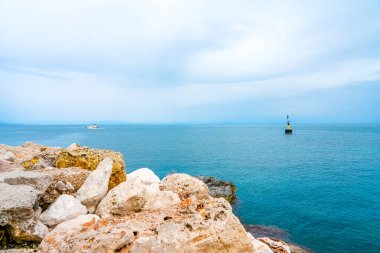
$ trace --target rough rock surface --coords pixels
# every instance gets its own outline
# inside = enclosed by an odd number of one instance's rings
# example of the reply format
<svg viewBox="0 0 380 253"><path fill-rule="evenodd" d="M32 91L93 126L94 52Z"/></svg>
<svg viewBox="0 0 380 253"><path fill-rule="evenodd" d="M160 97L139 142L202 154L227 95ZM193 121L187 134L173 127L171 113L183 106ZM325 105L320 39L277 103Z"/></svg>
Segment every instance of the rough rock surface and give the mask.
<svg viewBox="0 0 380 253"><path fill-rule="evenodd" d="M255 239L251 234L247 232L247 235L251 238L251 242L253 247L253 252L256 253L273 253L273 252L268 245L264 243L259 240Z"/></svg>
<svg viewBox="0 0 380 253"><path fill-rule="evenodd" d="M97 208L96 214L103 218L109 218L107 217L117 218L121 218L134 213L142 210L147 200L147 191L145 186L141 182L137 181L131 181L128 179L127 181L120 184L114 188L110 190L106 196L102 199Z"/></svg>
<svg viewBox="0 0 380 253"><path fill-rule="evenodd" d="M260 238L258 238L256 239L264 243L269 246L274 253L291 253L289 246L283 241L281 240L264 237Z"/></svg>
<svg viewBox="0 0 380 253"><path fill-rule="evenodd" d="M0 173L0 183L6 183L12 185L28 185L34 188L38 193L38 195L42 195L46 191L52 180L51 176L44 174L32 171L15 171L11 172L8 172Z"/></svg>
<svg viewBox="0 0 380 253"><path fill-rule="evenodd" d="M81 215L87 214L87 210L86 206L82 205L75 197L65 194L63 194L57 198L55 202L45 211L41 214L40 218L41 222L48 226L52 227L57 225L67 220L69 220Z"/></svg>
<svg viewBox="0 0 380 253"><path fill-rule="evenodd" d="M197 176L196 178L200 180L205 183L208 187L210 196L218 198L221 197L225 198L228 202L232 203L236 200L236 196L235 194L237 190L236 186L230 182L226 181L223 181L214 177L208 176Z"/></svg>
<svg viewBox="0 0 380 253"><path fill-rule="evenodd" d="M94 213L98 204L107 193L110 178L114 162L112 159L107 157L98 164L96 170L92 171L77 192L76 198L83 204L87 207L89 213Z"/></svg>
<svg viewBox="0 0 380 253"><path fill-rule="evenodd" d="M100 249L104 252L118 250L122 252L196 252L202 253L231 252L241 253L252 252L251 240L238 220L232 213L232 209L228 202L223 199L208 198L204 200L203 207L195 212L188 210L186 204L181 204L160 210L139 212L122 219L101 219L93 218L82 223L71 220L66 222L72 222L71 226L66 225L65 222L59 225L46 236L39 247L45 252L93 252ZM59 227L65 226L64 231ZM138 250L145 249L145 251Z"/></svg>
<svg viewBox="0 0 380 253"><path fill-rule="evenodd" d="M125 164L121 153L108 150L104 150L92 149L85 147L82 147L74 149L66 150L61 150L58 154L55 167L60 168L77 167L85 169L92 171L96 169L98 165L104 158L108 157L114 159L114 164L112 170L112 175L109 181L109 189L111 189L122 182L126 180Z"/></svg>
<svg viewBox="0 0 380 253"><path fill-rule="evenodd" d="M193 196L198 200L201 201L209 197L208 188L206 184L199 180L186 174L182 174L178 173L179 174L173 174L169 175L162 180L160 188L163 191L170 191L174 192L178 194L181 200L183 200Z"/></svg>
<svg viewBox="0 0 380 253"><path fill-rule="evenodd" d="M4 149L0 148L0 160L6 161L9 162L14 162L15 158L14 154L11 152Z"/></svg>
<svg viewBox="0 0 380 253"><path fill-rule="evenodd" d="M71 168L59 169L51 167L42 170L38 170L38 172L46 174L52 177L52 181L44 194L40 197L39 202L40 206L45 209L52 203L62 194L75 195L76 191L80 188L91 172L87 170L78 168Z"/></svg>
<svg viewBox="0 0 380 253"><path fill-rule="evenodd" d="M30 170L39 169L54 165L57 157L57 152L61 149L55 148L40 145L28 142L20 146L14 147L0 144L0 148L4 150L12 152L14 155L14 162L23 166L25 169Z"/></svg>
<svg viewBox="0 0 380 253"><path fill-rule="evenodd" d="M0 160L0 173L5 172L18 171L22 171L25 169L20 165L3 160Z"/></svg>
<svg viewBox="0 0 380 253"><path fill-rule="evenodd" d="M38 193L33 187L25 185L11 185L3 183L0 183L0 226L8 226L8 231L14 240L18 242L25 241L41 241L48 231L47 227L38 221L41 210L38 205L37 199Z"/></svg>

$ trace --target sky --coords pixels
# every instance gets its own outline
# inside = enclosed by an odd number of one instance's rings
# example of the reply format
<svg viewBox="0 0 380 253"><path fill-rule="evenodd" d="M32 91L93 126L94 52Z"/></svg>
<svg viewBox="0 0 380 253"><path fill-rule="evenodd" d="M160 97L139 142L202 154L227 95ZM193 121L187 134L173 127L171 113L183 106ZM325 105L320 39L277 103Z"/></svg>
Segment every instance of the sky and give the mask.
<svg viewBox="0 0 380 253"><path fill-rule="evenodd" d="M147 0L133 1L123 0L0 0L0 122L19 123L199 123L283 123L288 113L296 123L380 123L380 0L362 0L276 1L236 0L232 1L208 0Z"/></svg>

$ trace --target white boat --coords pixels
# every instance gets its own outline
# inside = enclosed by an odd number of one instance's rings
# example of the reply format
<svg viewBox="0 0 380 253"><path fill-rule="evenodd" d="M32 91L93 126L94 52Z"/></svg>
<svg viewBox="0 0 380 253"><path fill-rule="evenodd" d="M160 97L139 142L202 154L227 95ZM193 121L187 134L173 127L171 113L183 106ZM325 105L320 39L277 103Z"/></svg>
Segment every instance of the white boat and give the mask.
<svg viewBox="0 0 380 253"><path fill-rule="evenodd" d="M88 126L85 127L88 129L98 129L99 128L96 124L92 124Z"/></svg>

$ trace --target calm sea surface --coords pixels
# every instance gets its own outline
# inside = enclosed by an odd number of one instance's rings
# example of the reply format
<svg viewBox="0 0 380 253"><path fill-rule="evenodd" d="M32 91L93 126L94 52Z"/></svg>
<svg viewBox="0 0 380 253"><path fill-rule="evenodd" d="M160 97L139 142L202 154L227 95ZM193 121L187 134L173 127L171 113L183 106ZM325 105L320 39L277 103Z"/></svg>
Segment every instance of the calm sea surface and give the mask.
<svg viewBox="0 0 380 253"><path fill-rule="evenodd" d="M123 126L107 125L97 130L87 130L82 126L48 126L0 125L0 143L19 145L27 141L31 141L47 145L65 147L74 142L91 147L121 151L126 161L128 173L142 167L149 167L162 177L172 172L184 172L193 175L210 175L231 181L237 185L239 200L236 207L236 213L244 223L267 225L278 227L289 232L291 240L312 249L318 253L367 252L380 253L380 125L311 125L295 127L293 136L285 136L283 126L274 126L188 125L127 125Z"/></svg>

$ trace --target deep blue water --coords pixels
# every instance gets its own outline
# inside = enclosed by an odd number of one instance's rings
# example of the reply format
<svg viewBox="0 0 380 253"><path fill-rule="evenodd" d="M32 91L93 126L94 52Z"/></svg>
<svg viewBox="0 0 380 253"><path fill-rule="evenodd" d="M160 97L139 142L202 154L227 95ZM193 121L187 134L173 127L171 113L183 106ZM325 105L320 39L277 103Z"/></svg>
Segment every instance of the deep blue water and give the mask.
<svg viewBox="0 0 380 253"><path fill-rule="evenodd" d="M0 125L0 143L19 145L27 141L31 141L47 145L65 147L74 142L96 148L110 149L122 152L126 161L128 173L140 167L150 167L161 177L171 172L184 172L193 175L210 175L231 181L237 185L239 202L235 211L244 223L268 225L279 227L289 232L292 241L310 248L319 253L366 252L380 253L380 125L308 125L295 127L293 136L286 136L283 131L283 126L215 125L133 125L117 126L109 125L97 130L87 130L82 126L46 126Z"/></svg>

